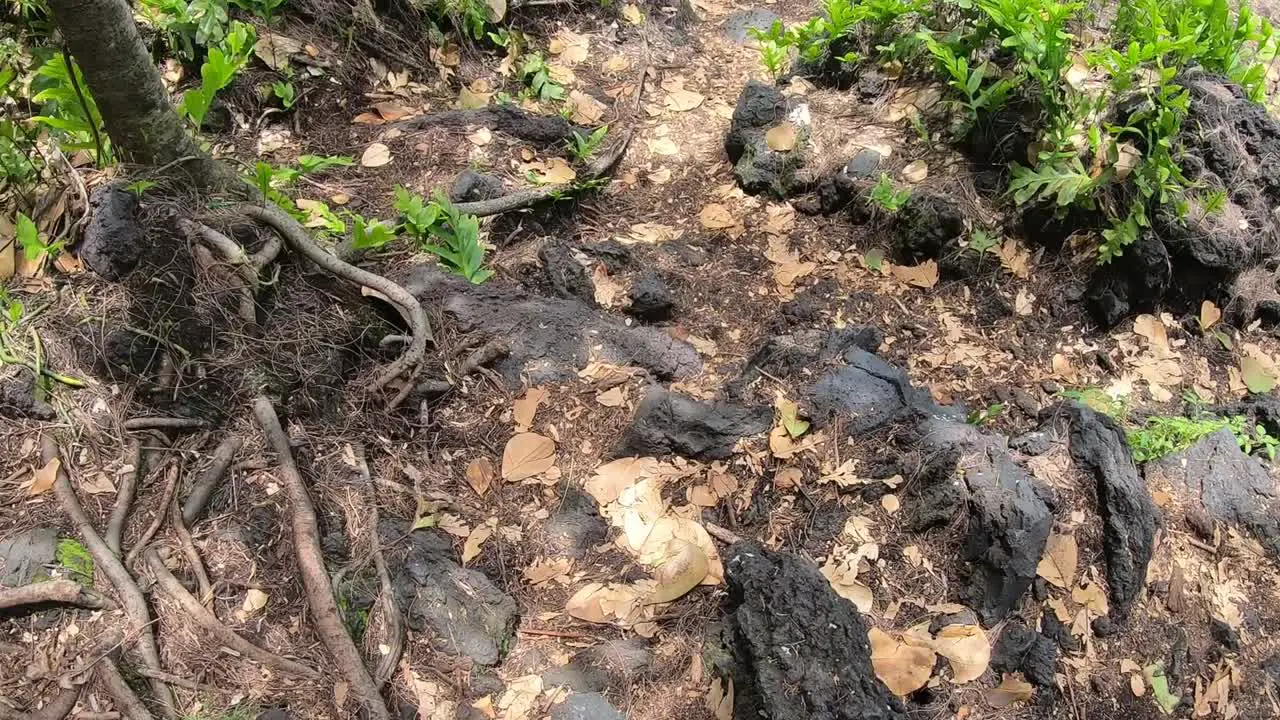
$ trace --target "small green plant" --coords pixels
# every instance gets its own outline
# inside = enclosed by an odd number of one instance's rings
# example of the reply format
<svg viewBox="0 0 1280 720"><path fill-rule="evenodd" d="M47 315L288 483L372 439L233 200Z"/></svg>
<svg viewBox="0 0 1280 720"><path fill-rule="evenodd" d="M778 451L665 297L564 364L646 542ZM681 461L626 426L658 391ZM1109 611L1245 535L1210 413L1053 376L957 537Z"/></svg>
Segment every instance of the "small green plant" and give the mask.
<svg viewBox="0 0 1280 720"><path fill-rule="evenodd" d="M548 66L544 57L541 53L531 53L526 55L520 69L520 75L529 92L535 99L544 101L565 99L565 88L551 79Z"/></svg>
<svg viewBox="0 0 1280 720"><path fill-rule="evenodd" d="M201 86L184 92L179 108L197 127L201 126L213 102L215 94L227 86L247 63L252 52L256 38L256 31L249 25L234 20L222 43L210 48L207 58L201 67Z"/></svg>
<svg viewBox="0 0 1280 720"><path fill-rule="evenodd" d="M297 162L299 170L305 174L317 174L333 168L347 167L353 164L353 158L349 156L322 156L303 154L298 157Z"/></svg>
<svg viewBox="0 0 1280 720"><path fill-rule="evenodd" d="M296 89L292 82L286 81L275 81L272 85L272 92L273 96L280 100L283 109L287 110L292 109L298 98Z"/></svg>
<svg viewBox="0 0 1280 720"><path fill-rule="evenodd" d="M356 213L347 213L352 222L352 248L358 250L378 249L385 246L395 239L396 235L393 226L380 220L369 220Z"/></svg>
<svg viewBox="0 0 1280 720"><path fill-rule="evenodd" d="M999 241L998 237L982 229L974 229L971 233L968 243L968 248L980 254L993 250L999 245Z"/></svg>
<svg viewBox="0 0 1280 720"><path fill-rule="evenodd" d="M395 207L403 216L402 228L416 239L420 248L437 256L445 268L475 284L481 284L493 275L493 271L484 267L486 250L480 239L478 218L461 212L438 190L430 204L401 186L395 192Z"/></svg>
<svg viewBox="0 0 1280 720"><path fill-rule="evenodd" d="M878 181L871 189L868 196L868 201L890 213L896 213L910 198L910 189L899 191L895 189L893 182L887 173L882 173Z"/></svg>
<svg viewBox="0 0 1280 720"><path fill-rule="evenodd" d="M221 42L226 34L229 20L226 0L139 0L134 6L135 11L141 19L161 33L170 49L184 59L190 61L197 59L200 49Z"/></svg>
<svg viewBox="0 0 1280 720"><path fill-rule="evenodd" d="M748 34L756 41L763 66L772 78L776 79L786 70L790 57L789 47L790 43L788 34L780 20L775 20L768 29L748 28Z"/></svg>
<svg viewBox="0 0 1280 720"><path fill-rule="evenodd" d="M1274 462L1280 449L1280 439L1270 435L1263 425L1249 423L1244 416L1219 417L1208 415L1202 415L1196 418L1181 416L1158 416L1147 418L1142 426L1129 429L1127 435L1136 462L1146 462L1187 449L1202 439L1225 428L1231 432L1241 450L1247 454L1259 454Z"/></svg>
<svg viewBox="0 0 1280 720"><path fill-rule="evenodd" d="M132 182L127 185L125 189L136 197L140 198L150 190L158 185L156 181L145 179L141 179Z"/></svg>
<svg viewBox="0 0 1280 720"><path fill-rule="evenodd" d="M97 165L101 167L113 163L111 146L99 111L85 83L79 67L59 52L38 68L35 83L44 87L31 98L33 102L42 105L42 114L31 118L34 122L44 125L60 135L63 149L82 150L93 153Z"/></svg>
<svg viewBox="0 0 1280 720"><path fill-rule="evenodd" d="M975 410L970 412L967 418L968 424L980 426L988 423L1001 415L1004 409L1003 403L995 403L984 408Z"/></svg>
<svg viewBox="0 0 1280 720"><path fill-rule="evenodd" d="M608 133L608 125L603 125L584 137L581 133L575 130L568 144L568 151L577 162L584 162L593 156L601 146Z"/></svg>
<svg viewBox="0 0 1280 720"><path fill-rule="evenodd" d="M46 242L42 237L33 221L25 213L18 212L17 217L15 236L27 260L33 262L44 256L53 257L64 247L65 242L61 240Z"/></svg>
<svg viewBox="0 0 1280 720"><path fill-rule="evenodd" d="M75 581L87 587L93 587L94 581L94 560L86 548L78 542L72 539L63 538L58 540L55 550L55 559L60 566L69 572Z"/></svg>
<svg viewBox="0 0 1280 720"><path fill-rule="evenodd" d="M232 4L241 9L252 13L270 25L275 20L277 11L285 4L286 0L231 0Z"/></svg>

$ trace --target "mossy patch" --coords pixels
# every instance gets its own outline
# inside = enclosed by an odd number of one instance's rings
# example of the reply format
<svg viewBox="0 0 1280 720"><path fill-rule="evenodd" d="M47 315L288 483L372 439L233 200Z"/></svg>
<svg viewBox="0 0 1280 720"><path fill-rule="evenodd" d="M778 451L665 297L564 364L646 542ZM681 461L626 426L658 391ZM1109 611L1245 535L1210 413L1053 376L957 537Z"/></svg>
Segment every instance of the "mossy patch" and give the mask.
<svg viewBox="0 0 1280 720"><path fill-rule="evenodd" d="M92 557L84 546L75 540L64 538L58 541L55 554L55 559L60 566L69 572L72 578L86 587L93 587L94 581L94 562Z"/></svg>

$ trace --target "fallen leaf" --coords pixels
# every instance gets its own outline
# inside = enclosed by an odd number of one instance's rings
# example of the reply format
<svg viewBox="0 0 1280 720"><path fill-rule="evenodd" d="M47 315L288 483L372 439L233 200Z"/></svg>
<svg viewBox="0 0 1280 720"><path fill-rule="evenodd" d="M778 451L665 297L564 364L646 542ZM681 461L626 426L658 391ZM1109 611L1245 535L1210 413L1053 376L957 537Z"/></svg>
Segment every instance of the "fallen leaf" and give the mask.
<svg viewBox="0 0 1280 720"><path fill-rule="evenodd" d="M556 461L555 443L551 439L535 433L518 433L510 439L504 449L501 476L509 482L516 482L544 472L553 467Z"/></svg>
<svg viewBox="0 0 1280 720"><path fill-rule="evenodd" d="M799 486L802 479L802 472L799 468L793 467L786 467L777 471L774 476L774 487L780 490L787 490Z"/></svg>
<svg viewBox="0 0 1280 720"><path fill-rule="evenodd" d="M386 122L394 122L409 116L416 114L416 111L393 102L389 101L375 103L373 107Z"/></svg>
<svg viewBox="0 0 1280 720"><path fill-rule="evenodd" d="M464 544L464 548L461 557L461 561L464 566L478 556L484 543L490 538L494 530L494 525L490 523L485 523L474 528L467 538Z"/></svg>
<svg viewBox="0 0 1280 720"><path fill-rule="evenodd" d="M584 490L594 498L598 505L602 507L617 500L624 490L634 485L643 477L652 473L659 463L655 458L624 457L597 467L593 475L584 484Z"/></svg>
<svg viewBox="0 0 1280 720"><path fill-rule="evenodd" d="M1019 247L1016 241L1009 238L995 248L995 252L1000 259L1002 266L1016 277L1021 278L1027 278L1030 274L1030 252Z"/></svg>
<svg viewBox="0 0 1280 720"><path fill-rule="evenodd" d="M507 0L486 0L489 23L497 23L503 20L506 15L507 9Z"/></svg>
<svg viewBox="0 0 1280 720"><path fill-rule="evenodd" d="M303 48L303 43L283 35L269 31L260 29L253 51L258 58L273 71L284 73L289 70L289 62L292 55L302 52Z"/></svg>
<svg viewBox="0 0 1280 720"><path fill-rule="evenodd" d="M561 61L569 65L578 64L587 59L589 51L589 37L565 29L561 29L549 42L548 50L551 54L560 56Z"/></svg>
<svg viewBox="0 0 1280 720"><path fill-rule="evenodd" d="M1016 314L1026 316L1032 314L1033 310L1033 298L1025 288L1020 288L1015 297L1014 307Z"/></svg>
<svg viewBox="0 0 1280 720"><path fill-rule="evenodd" d="M566 578L572 567L572 559L565 557L551 559L545 558L536 560L530 565L526 567L522 573L523 577L531 584L537 586L545 583L553 578L562 577Z"/></svg>
<svg viewBox="0 0 1280 720"><path fill-rule="evenodd" d="M459 91L458 102L460 109L475 109L482 108L488 105L491 97L491 93L476 92L469 87L463 86Z"/></svg>
<svg viewBox="0 0 1280 720"><path fill-rule="evenodd" d="M887 513L891 515L897 513L901 506L899 497L895 494L891 494L886 494L881 497L881 505Z"/></svg>
<svg viewBox="0 0 1280 720"><path fill-rule="evenodd" d="M604 104L590 95L574 89L569 95L569 103L572 109L572 121L582 124L592 125L598 122L603 116L607 108Z"/></svg>
<svg viewBox="0 0 1280 720"><path fill-rule="evenodd" d="M108 477L102 473L93 473L88 476L83 478L79 484L79 489L83 492L89 494L112 494L116 492L116 488Z"/></svg>
<svg viewBox="0 0 1280 720"><path fill-rule="evenodd" d="M1073 534L1054 534L1049 535L1043 555L1037 567L1037 574L1047 582L1059 588L1067 588L1073 586L1078 560L1078 544Z"/></svg>
<svg viewBox="0 0 1280 720"><path fill-rule="evenodd" d="M669 540L667 547L672 556L659 566L655 575L658 585L654 592L648 599L648 603L659 603L670 602L681 597L702 582L709 572L709 560L701 549L692 543L678 539Z"/></svg>
<svg viewBox="0 0 1280 720"><path fill-rule="evenodd" d="M1145 695L1146 690L1146 686L1142 675L1138 673L1134 673L1130 675L1130 687L1131 691L1135 697L1141 697Z"/></svg>
<svg viewBox="0 0 1280 720"><path fill-rule="evenodd" d="M1116 179L1122 180L1129 176L1132 172L1139 164L1141 160L1141 151L1129 141L1116 144L1117 159L1114 164L1114 168L1116 172Z"/></svg>
<svg viewBox="0 0 1280 720"><path fill-rule="evenodd" d="M1092 613L1097 616L1102 616L1108 614L1108 605L1106 595L1097 583L1090 582L1072 589L1072 600L1084 606Z"/></svg>
<svg viewBox="0 0 1280 720"><path fill-rule="evenodd" d="M775 402L775 406L778 411L781 424L791 438L800 438L811 426L809 421L798 418L798 405L793 401L779 397Z"/></svg>
<svg viewBox="0 0 1280 720"><path fill-rule="evenodd" d="M256 612L265 608L269 600L269 595L265 592L256 588L249 588L242 604L242 611L247 614Z"/></svg>
<svg viewBox="0 0 1280 720"><path fill-rule="evenodd" d="M991 654L990 644L982 628L975 624L951 624L942 628L935 637L934 650L949 661L955 683L962 684L975 680L985 673L989 663Z"/></svg>
<svg viewBox="0 0 1280 720"><path fill-rule="evenodd" d="M605 407L621 407L625 402L625 396L623 386L619 385L596 395L596 401L601 405Z"/></svg>
<svg viewBox="0 0 1280 720"><path fill-rule="evenodd" d="M1034 693L1034 686L1024 680L1017 674L1005 673L1001 685L986 692L985 697L988 704L996 708L1004 708L1016 702L1024 702L1030 700Z"/></svg>
<svg viewBox="0 0 1280 720"><path fill-rule="evenodd" d="M28 495L33 496L42 494L52 488L57 478L58 473L60 469L60 460L55 457L34 473L31 481L28 487Z"/></svg>
<svg viewBox="0 0 1280 720"><path fill-rule="evenodd" d="M546 391L539 387L529 389L524 395L513 402L513 418L517 432L527 432L532 425L538 408L547 395Z"/></svg>
<svg viewBox="0 0 1280 720"><path fill-rule="evenodd" d="M621 14L624 20L633 25L639 25L643 23L644 17L639 8L635 4L629 3L623 7Z"/></svg>
<svg viewBox="0 0 1280 720"><path fill-rule="evenodd" d="M913 266L891 265L891 272L900 281L910 285L927 289L935 286L939 279L939 273L936 261L928 260L918 265Z"/></svg>
<svg viewBox="0 0 1280 720"><path fill-rule="evenodd" d="M1258 358L1252 355L1245 355L1242 359L1240 365L1241 378L1249 391L1256 394L1268 393L1276 387L1277 379L1270 369Z"/></svg>
<svg viewBox="0 0 1280 720"><path fill-rule="evenodd" d="M712 203L705 206L699 214L699 220L705 228L713 230L725 229L737 227L740 223L723 204Z"/></svg>
<svg viewBox="0 0 1280 720"><path fill-rule="evenodd" d="M373 143L366 148L361 158L361 164L363 167L374 168L384 166L391 162L392 157L389 149L385 144L379 143Z"/></svg>
<svg viewBox="0 0 1280 720"><path fill-rule="evenodd" d="M572 182L576 177L576 171L562 158L557 157L541 163L534 163L524 166L532 175L532 180L538 184L566 184Z"/></svg>
<svg viewBox="0 0 1280 720"><path fill-rule="evenodd" d="M704 101L704 96L699 93L681 88L668 92L664 99L664 103L667 108L675 112L686 112L694 109L700 106Z"/></svg>
<svg viewBox="0 0 1280 720"><path fill-rule="evenodd" d="M712 713L715 720L734 720L733 710L734 700L734 685L731 677L727 677L722 681L719 676L712 680L706 699L707 709Z"/></svg>
<svg viewBox="0 0 1280 720"><path fill-rule="evenodd" d="M1210 300L1204 300L1201 306L1199 316L1199 325L1202 330L1208 330L1221 319L1222 313L1220 309Z"/></svg>
<svg viewBox="0 0 1280 720"><path fill-rule="evenodd" d="M680 150L678 145L669 137L659 137L649 140L649 147L652 153L659 155L674 155L679 154Z"/></svg>
<svg viewBox="0 0 1280 720"><path fill-rule="evenodd" d="M908 695L924 686L930 678L936 657L934 650L913 638L896 639L878 628L872 627L868 633L871 649L871 659L876 676L885 683L889 690L900 697Z"/></svg>
<svg viewBox="0 0 1280 720"><path fill-rule="evenodd" d="M492 132L486 127L481 127L476 130L467 136L469 141L478 147L483 147L489 144L492 140Z"/></svg>
<svg viewBox="0 0 1280 720"><path fill-rule="evenodd" d="M766 143L770 150L785 152L793 150L796 146L798 139L798 129L793 123L784 122L769 129L765 135Z"/></svg>
<svg viewBox="0 0 1280 720"><path fill-rule="evenodd" d="M904 181L911 183L919 183L926 179L928 175L928 164L923 160L916 160L904 167L901 174Z"/></svg>
<svg viewBox="0 0 1280 720"><path fill-rule="evenodd" d="M1141 314L1134 320L1134 332L1148 340L1151 344L1166 349L1170 348L1165 326L1157 317L1151 314Z"/></svg>
<svg viewBox="0 0 1280 720"><path fill-rule="evenodd" d="M498 472L492 461L486 457L481 457L473 460L469 463L465 471L465 476L468 483L475 492L482 497L487 493Z"/></svg>

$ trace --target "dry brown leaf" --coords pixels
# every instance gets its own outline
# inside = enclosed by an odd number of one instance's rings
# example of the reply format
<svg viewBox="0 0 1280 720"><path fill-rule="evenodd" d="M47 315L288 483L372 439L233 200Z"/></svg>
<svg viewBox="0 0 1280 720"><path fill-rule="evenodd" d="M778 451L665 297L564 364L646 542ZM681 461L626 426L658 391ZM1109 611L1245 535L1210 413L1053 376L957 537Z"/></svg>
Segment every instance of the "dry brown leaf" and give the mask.
<svg viewBox="0 0 1280 720"><path fill-rule="evenodd" d="M253 52L261 61L271 69L277 72L288 72L290 57L303 51L303 43L283 35L262 29L260 28Z"/></svg>
<svg viewBox="0 0 1280 720"><path fill-rule="evenodd" d="M975 680L985 673L990 660L991 651L990 644L982 628L978 625L953 624L943 627L935 637L934 650L948 660L951 665L954 683L961 684Z"/></svg>
<svg viewBox="0 0 1280 720"><path fill-rule="evenodd" d="M596 401L601 405L607 407L619 407L625 404L625 395L623 386L619 385L596 395Z"/></svg>
<svg viewBox="0 0 1280 720"><path fill-rule="evenodd" d="M469 87L465 86L459 89L458 104L460 109L475 109L482 108L488 105L491 97L491 93L476 92Z"/></svg>
<svg viewBox="0 0 1280 720"><path fill-rule="evenodd" d="M798 129L792 122L784 122L769 129L765 135L766 144L772 151L787 152L795 149L798 139Z"/></svg>
<svg viewBox="0 0 1280 720"><path fill-rule="evenodd" d="M495 528L496 520L490 520L490 521L480 525L473 529L467 538L464 544L464 548L461 557L461 562L464 566L478 556L484 543L491 537Z"/></svg>
<svg viewBox="0 0 1280 720"><path fill-rule="evenodd" d="M868 633L871 649L871 659L876 675L896 696L906 696L924 686L930 678L936 658L934 650L909 635L900 640L873 626Z"/></svg>
<svg viewBox="0 0 1280 720"><path fill-rule="evenodd" d="M1165 349L1170 348L1166 328L1157 316L1150 314L1141 314L1134 320L1134 332L1148 340L1152 345Z"/></svg>
<svg viewBox="0 0 1280 720"><path fill-rule="evenodd" d="M1204 300L1201 306L1199 316L1199 323L1202 330L1207 330L1217 323L1222 318L1222 312L1211 300Z"/></svg>
<svg viewBox="0 0 1280 720"><path fill-rule="evenodd" d="M28 495L33 496L43 494L53 487L60 469L60 460L55 457L39 469L34 473L28 487Z"/></svg>
<svg viewBox="0 0 1280 720"><path fill-rule="evenodd" d="M109 478L103 473L92 473L82 479L78 486L81 491L87 494L115 494L116 488Z"/></svg>
<svg viewBox="0 0 1280 720"><path fill-rule="evenodd" d="M1019 247L1016 241L1012 239L1008 239L994 249L1000 259L1003 267L1016 277L1021 278L1027 278L1030 274L1030 252Z"/></svg>
<svg viewBox="0 0 1280 720"><path fill-rule="evenodd" d="M465 471L465 476L468 483L475 492L482 497L488 492L492 482L496 477L497 470L491 460L485 456L473 460L469 463Z"/></svg>
<svg viewBox="0 0 1280 720"><path fill-rule="evenodd" d="M1105 616L1108 612L1108 605L1106 595L1097 583L1090 582L1086 584L1072 589L1072 597L1073 601L1085 606L1088 610L1096 616Z"/></svg>
<svg viewBox="0 0 1280 720"><path fill-rule="evenodd" d="M664 99L664 103L667 108L675 112L686 112L694 109L698 107L703 103L705 98L702 94L692 91L684 89L682 87L668 92Z"/></svg>
<svg viewBox="0 0 1280 720"><path fill-rule="evenodd" d="M569 572L572 568L572 559L565 557L558 558L539 558L523 570L522 575L530 584L535 586L543 584L554 578L561 578L567 581Z"/></svg>
<svg viewBox="0 0 1280 720"><path fill-rule="evenodd" d="M1135 697L1141 697L1145 695L1146 687L1142 674L1138 673L1134 673L1130 675L1130 687L1131 691Z"/></svg>
<svg viewBox="0 0 1280 720"><path fill-rule="evenodd" d="M634 485L643 477L653 473L659 462L653 458L624 457L597 467L592 477L584 483L584 490L593 497L601 507L617 500L624 490Z"/></svg>
<svg viewBox="0 0 1280 720"><path fill-rule="evenodd" d="M383 101L373 105L375 110L383 120L390 123L410 116L416 114L415 110L411 109L390 101Z"/></svg>
<svg viewBox="0 0 1280 720"><path fill-rule="evenodd" d="M777 471L774 476L774 488L781 490L788 490L799 486L802 479L802 472L799 468L793 467L786 467Z"/></svg>
<svg viewBox="0 0 1280 720"><path fill-rule="evenodd" d="M551 54L560 56L561 61L569 65L578 64L587 59L589 50L589 37L565 29L561 29L550 41L548 49Z"/></svg>
<svg viewBox="0 0 1280 720"><path fill-rule="evenodd" d="M245 614L250 614L256 612L265 608L269 601L269 595L265 592L256 588L249 588L246 593L241 609Z"/></svg>
<svg viewBox="0 0 1280 720"><path fill-rule="evenodd" d="M374 168L384 166L391 162L392 158L391 152L385 144L379 143L371 143L365 150L361 158L361 164L363 167Z"/></svg>
<svg viewBox="0 0 1280 720"><path fill-rule="evenodd" d="M1022 679L1019 673L1006 673L1003 677L1001 684L997 687L988 691L985 696L987 703L996 708L1004 708L1016 702L1024 702L1030 699L1034 693L1034 686Z"/></svg>
<svg viewBox="0 0 1280 720"><path fill-rule="evenodd" d="M903 179L907 182L915 184L921 182L927 178L928 174L928 164L923 160L916 160L904 167L901 174Z"/></svg>
<svg viewBox="0 0 1280 720"><path fill-rule="evenodd" d="M657 155L677 155L680 151L679 145L669 137L663 136L649 140L649 147L651 152Z"/></svg>
<svg viewBox="0 0 1280 720"><path fill-rule="evenodd" d="M1051 584L1060 588L1067 588L1073 586L1078 560L1078 545L1074 535L1053 533L1049 536L1043 555L1037 567L1037 574Z"/></svg>
<svg viewBox="0 0 1280 720"><path fill-rule="evenodd" d="M625 21L633 25L639 25L643 23L644 17L638 6L633 3L629 3L623 7L621 14Z"/></svg>
<svg viewBox="0 0 1280 720"><path fill-rule="evenodd" d="M594 125L602 118L607 108L604 104L590 95L574 89L569 95L569 102L572 109L572 121L587 125Z"/></svg>
<svg viewBox="0 0 1280 720"><path fill-rule="evenodd" d="M504 449L502 465L502 477L510 482L522 480L547 471L554 466L556 460L555 443L550 438L534 433L518 433L510 439Z"/></svg>
<svg viewBox="0 0 1280 720"><path fill-rule="evenodd" d="M706 699L707 708L713 715L716 720L734 720L733 710L734 700L734 688L732 678L727 676L723 681L719 676L712 680Z"/></svg>
<svg viewBox="0 0 1280 720"><path fill-rule="evenodd" d="M705 553L695 544L679 539L673 539L666 545L671 556L658 567L655 577L658 583L654 592L648 599L648 603L659 603L670 602L681 597L698 585L705 579L709 571L709 561Z"/></svg>
<svg viewBox="0 0 1280 720"><path fill-rule="evenodd" d="M492 139L492 133L488 127L481 127L476 130L467 136L469 141L478 147L483 147L491 143Z"/></svg>
<svg viewBox="0 0 1280 720"><path fill-rule="evenodd" d="M699 214L700 223L707 229L716 230L733 228L740 225L740 221L734 217L727 207L718 203L712 203L705 206Z"/></svg>
<svg viewBox="0 0 1280 720"><path fill-rule="evenodd" d="M529 173L533 182L540 184L566 184L572 182L576 177L576 171L562 158L556 157L543 162L528 163L521 168Z"/></svg>
<svg viewBox="0 0 1280 720"><path fill-rule="evenodd" d="M918 265L913 266L891 265L891 273L900 281L910 285L927 289L935 286L939 279L939 273L936 261L928 260Z"/></svg>
<svg viewBox="0 0 1280 720"><path fill-rule="evenodd" d="M532 427L538 407L546 397L546 391L539 387L529 388L525 395L513 401L513 418L517 432L526 432Z"/></svg>
<svg viewBox="0 0 1280 720"><path fill-rule="evenodd" d="M889 493L891 494L886 494L881 497L881 505L886 512L891 515L897 513L901 506L899 497L895 494Z"/></svg>

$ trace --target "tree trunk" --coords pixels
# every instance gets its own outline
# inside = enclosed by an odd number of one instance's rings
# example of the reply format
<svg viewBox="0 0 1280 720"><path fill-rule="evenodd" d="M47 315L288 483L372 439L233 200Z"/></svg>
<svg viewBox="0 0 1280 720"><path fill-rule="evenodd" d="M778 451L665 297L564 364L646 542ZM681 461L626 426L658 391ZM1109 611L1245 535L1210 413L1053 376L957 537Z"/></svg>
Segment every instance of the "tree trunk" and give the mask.
<svg viewBox="0 0 1280 720"><path fill-rule="evenodd" d="M123 160L137 164L154 166L169 165L186 171L198 186L220 185L230 177L230 170L201 150L169 100L157 68L146 50L126 0L48 0L57 24L100 110L108 134Z"/></svg>

